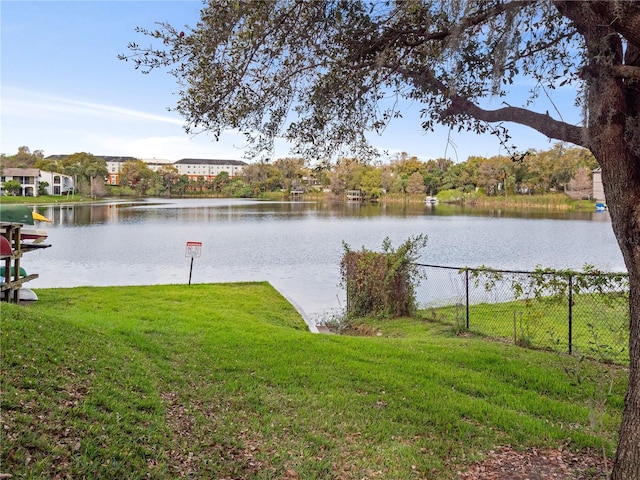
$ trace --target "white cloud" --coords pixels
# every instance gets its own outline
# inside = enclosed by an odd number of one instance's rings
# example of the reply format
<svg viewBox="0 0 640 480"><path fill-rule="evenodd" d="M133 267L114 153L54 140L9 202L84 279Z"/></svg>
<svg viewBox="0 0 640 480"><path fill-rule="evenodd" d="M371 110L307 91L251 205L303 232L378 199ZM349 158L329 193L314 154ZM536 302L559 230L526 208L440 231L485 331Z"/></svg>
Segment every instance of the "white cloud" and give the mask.
<svg viewBox="0 0 640 480"><path fill-rule="evenodd" d="M185 134L184 136L158 136L133 139L123 139L117 150L122 151L131 156L148 159L153 158L174 161L183 158L209 158L242 159L242 150L235 148L230 141L222 142L216 142L210 137L200 136L190 137ZM111 144L112 148L117 145Z"/></svg>
<svg viewBox="0 0 640 480"><path fill-rule="evenodd" d="M247 146L245 137L237 132L223 131L219 141L207 133L189 135L183 131L184 120L170 114L165 115L103 103L74 99L9 87L2 87L2 153L13 154L23 145L44 151L45 155L70 153L83 151L98 155L120 155L148 159L155 158L173 161L183 158L211 158L242 159ZM277 140L278 155L285 156L289 147Z"/></svg>
<svg viewBox="0 0 640 480"><path fill-rule="evenodd" d="M54 96L8 87L3 87L2 98L2 114L27 118L49 112L64 116L76 116L81 115L85 116L104 117L122 120L140 119L183 126L184 121L177 116L163 115L111 105Z"/></svg>

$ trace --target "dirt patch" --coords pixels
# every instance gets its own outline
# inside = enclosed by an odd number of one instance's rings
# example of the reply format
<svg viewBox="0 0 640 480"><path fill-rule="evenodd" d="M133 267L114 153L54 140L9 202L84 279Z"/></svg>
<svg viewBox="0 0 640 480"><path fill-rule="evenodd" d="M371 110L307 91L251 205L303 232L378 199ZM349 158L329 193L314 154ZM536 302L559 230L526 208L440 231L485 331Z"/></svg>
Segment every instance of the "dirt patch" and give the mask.
<svg viewBox="0 0 640 480"><path fill-rule="evenodd" d="M560 449L535 449L524 452L520 452L508 447L499 447L489 453L484 461L458 472L458 479L463 480L601 480L608 478L604 459L593 452L582 452L576 453ZM610 462L606 462L609 467Z"/></svg>

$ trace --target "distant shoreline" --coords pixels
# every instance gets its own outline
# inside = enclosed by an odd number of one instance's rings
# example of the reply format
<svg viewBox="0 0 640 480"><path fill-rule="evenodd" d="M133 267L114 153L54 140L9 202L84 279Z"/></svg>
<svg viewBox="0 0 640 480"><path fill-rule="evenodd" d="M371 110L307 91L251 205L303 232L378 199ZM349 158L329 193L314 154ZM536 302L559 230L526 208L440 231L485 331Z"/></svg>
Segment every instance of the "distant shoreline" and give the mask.
<svg viewBox="0 0 640 480"><path fill-rule="evenodd" d="M594 210L596 201L592 200L574 200L561 193L554 193L542 195L521 195L493 196L460 194L459 198L438 198L441 205L453 205L473 207L485 207L523 209L539 208L547 210ZM101 203L112 201L133 201L157 197L139 196L113 196L103 197L98 199L77 195L71 197L61 196L14 197L10 196L0 196L0 203L11 204L43 205L53 205ZM407 203L416 204L424 202L425 195L415 195L387 194L374 201L368 200L361 203L366 204L388 204ZM302 200L343 202L348 203L345 199L330 193L312 192L304 195ZM275 192L257 197L249 197L255 200L266 200L287 201L291 200L286 192ZM182 196L161 197L170 199L236 198L228 197L201 195L186 195Z"/></svg>

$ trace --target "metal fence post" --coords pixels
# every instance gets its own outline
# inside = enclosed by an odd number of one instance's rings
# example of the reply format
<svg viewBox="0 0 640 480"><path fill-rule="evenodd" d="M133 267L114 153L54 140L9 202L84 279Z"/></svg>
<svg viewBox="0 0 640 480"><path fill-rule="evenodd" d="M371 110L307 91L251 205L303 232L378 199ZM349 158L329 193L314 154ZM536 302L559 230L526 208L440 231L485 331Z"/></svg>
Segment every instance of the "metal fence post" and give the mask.
<svg viewBox="0 0 640 480"><path fill-rule="evenodd" d="M569 301L568 308L568 352L571 356L572 352L572 311L573 301L572 280L572 276L570 273L568 280L568 303Z"/></svg>
<svg viewBox="0 0 640 480"><path fill-rule="evenodd" d="M466 312L466 328L468 331L469 327L469 309L470 311L469 304L469 268L465 269L465 282Z"/></svg>

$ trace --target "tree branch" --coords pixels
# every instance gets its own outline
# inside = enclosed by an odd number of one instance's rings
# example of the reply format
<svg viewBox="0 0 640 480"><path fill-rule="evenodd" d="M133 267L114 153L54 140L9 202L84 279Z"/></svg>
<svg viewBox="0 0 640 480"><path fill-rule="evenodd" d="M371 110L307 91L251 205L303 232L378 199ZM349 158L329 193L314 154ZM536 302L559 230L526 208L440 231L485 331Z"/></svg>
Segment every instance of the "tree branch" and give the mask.
<svg viewBox="0 0 640 480"><path fill-rule="evenodd" d="M383 50L389 46L395 46L399 44L405 47L415 47L435 41L444 41L457 33L482 24L489 19L504 14L507 10L516 8L520 9L536 3L537 0L517 0L505 3L497 3L488 7L481 3L479 10L468 16L461 19L461 23L454 27L445 27L439 30L430 32L427 27L421 27L417 29L406 28L393 24L391 29L383 33L377 41L373 42L369 48L363 49L361 56L376 54ZM380 27L377 24L372 26L370 31L365 33L370 34ZM410 35L416 38L413 40L409 40Z"/></svg>
<svg viewBox="0 0 640 480"><path fill-rule="evenodd" d="M640 80L640 67L638 67L627 65L615 65L611 67L613 76L620 78L623 78Z"/></svg>
<svg viewBox="0 0 640 480"><path fill-rule="evenodd" d="M593 11L607 22L613 30L625 37L631 43L640 47L640 3L636 1L624 1L620 2L602 1L590 2L589 6Z"/></svg>
<svg viewBox="0 0 640 480"><path fill-rule="evenodd" d="M494 110L484 110L472 102L462 97L452 96L450 106L441 113L441 119L457 115L468 115L476 119L492 123L508 121L530 127L549 137L588 148L584 138L582 128L571 124L553 119L547 114L541 114L522 108L511 106Z"/></svg>

